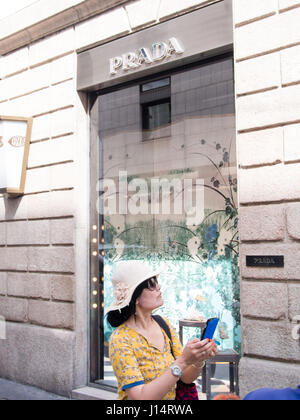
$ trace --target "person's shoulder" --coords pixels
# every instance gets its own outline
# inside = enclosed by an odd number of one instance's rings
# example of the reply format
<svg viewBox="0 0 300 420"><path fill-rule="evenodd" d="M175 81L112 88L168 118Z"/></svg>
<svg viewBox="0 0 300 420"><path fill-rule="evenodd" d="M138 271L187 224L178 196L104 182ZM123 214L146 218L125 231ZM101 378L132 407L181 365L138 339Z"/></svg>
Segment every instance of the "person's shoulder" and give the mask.
<svg viewBox="0 0 300 420"><path fill-rule="evenodd" d="M128 332L125 326L122 323L122 325L115 329L115 330L111 335L110 339L110 343L118 342L126 340L128 336Z"/></svg>

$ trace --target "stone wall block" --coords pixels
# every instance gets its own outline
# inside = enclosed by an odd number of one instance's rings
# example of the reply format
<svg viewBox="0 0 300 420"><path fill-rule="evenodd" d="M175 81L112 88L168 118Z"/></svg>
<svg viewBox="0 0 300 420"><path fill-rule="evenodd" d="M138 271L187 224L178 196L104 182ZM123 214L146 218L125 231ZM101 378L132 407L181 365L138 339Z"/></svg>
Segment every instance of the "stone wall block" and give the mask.
<svg viewBox="0 0 300 420"><path fill-rule="evenodd" d="M300 200L300 190L298 184L298 180L300 176L300 164L296 164L286 165L281 164L277 165L248 169L239 170L239 180L240 202L242 204L259 203L280 201L287 200Z"/></svg>
<svg viewBox="0 0 300 420"><path fill-rule="evenodd" d="M7 322L7 339L1 341L0 352L0 368L1 376L20 383L29 383L34 386L62 395L68 396L73 387L73 374L75 335L70 331L45 328L32 325L18 324Z"/></svg>
<svg viewBox="0 0 300 420"><path fill-rule="evenodd" d="M236 93L240 95L261 90L280 87L281 83L280 58L279 54L275 53L252 59L236 63Z"/></svg>
<svg viewBox="0 0 300 420"><path fill-rule="evenodd" d="M50 124L51 114L44 114L46 115L39 116L34 118L33 122L32 131L31 141L34 142L34 141L38 141L50 138L51 134ZM30 155L31 153L31 147L30 149Z"/></svg>
<svg viewBox="0 0 300 420"><path fill-rule="evenodd" d="M291 238L295 240L300 240L300 204L298 203L290 203L287 208L286 215L287 213L287 227L288 233Z"/></svg>
<svg viewBox="0 0 300 420"><path fill-rule="evenodd" d="M7 293L7 273L5 272L0 272L0 295L6 295Z"/></svg>
<svg viewBox="0 0 300 420"><path fill-rule="evenodd" d="M239 211L239 233L241 241L280 241L284 239L286 230L285 221L285 208L279 205L277 206L265 205L267 206L241 207Z"/></svg>
<svg viewBox="0 0 300 420"><path fill-rule="evenodd" d="M65 109L52 113L50 117L50 121L51 137L56 137L75 132L76 120L76 111L73 106L69 108Z"/></svg>
<svg viewBox="0 0 300 420"><path fill-rule="evenodd" d="M74 133L75 129L75 119L74 108L70 107L62 110L40 116L34 118L32 133L32 141L37 141L45 139L49 139L51 137L57 137L66 135Z"/></svg>
<svg viewBox="0 0 300 420"><path fill-rule="evenodd" d="M241 397L244 398L248 393L261 388L285 388L290 387L295 388L299 385L300 369L300 365L298 364L277 362L244 357L241 361L239 370L241 391Z"/></svg>
<svg viewBox="0 0 300 420"><path fill-rule="evenodd" d="M29 298L44 299L50 299L50 282L49 275L28 273L7 273L7 293L9 296Z"/></svg>
<svg viewBox="0 0 300 420"><path fill-rule="evenodd" d="M0 57L0 79L24 70L28 69L29 65L29 59L28 46L17 50L7 55Z"/></svg>
<svg viewBox="0 0 300 420"><path fill-rule="evenodd" d="M50 64L45 64L45 65L22 72L1 81L0 101L2 100L14 98L48 87L50 84L50 74L51 68Z"/></svg>
<svg viewBox="0 0 300 420"><path fill-rule="evenodd" d="M74 321L73 304L69 303L50 302L30 300L29 302L28 317L29 321L32 323L48 327L62 329L74 329Z"/></svg>
<svg viewBox="0 0 300 420"><path fill-rule="evenodd" d="M6 243L6 223L0 223L0 245L5 245Z"/></svg>
<svg viewBox="0 0 300 420"><path fill-rule="evenodd" d="M216 2L216 0L186 0L183 2L180 0L161 0L161 2L159 10L159 19L161 20L165 20L169 18L185 11L210 4L212 4Z"/></svg>
<svg viewBox="0 0 300 420"><path fill-rule="evenodd" d="M18 221L7 223L7 245L45 245L49 244L50 236L50 227L48 219L43 221Z"/></svg>
<svg viewBox="0 0 300 420"><path fill-rule="evenodd" d="M61 219L57 220L52 220L51 223L51 243L55 245L64 244L74 244L75 225L74 220L75 219Z"/></svg>
<svg viewBox="0 0 300 420"><path fill-rule="evenodd" d="M282 83L284 85L295 83L299 82L300 78L299 74L300 68L299 60L300 60L300 46L296 46L291 48L285 49L280 52L281 65Z"/></svg>
<svg viewBox="0 0 300 420"><path fill-rule="evenodd" d="M238 131L242 131L257 128L268 128L271 126L287 124L299 121L299 116L297 112L300 104L300 100L298 96L300 92L300 85L290 86L280 89L276 89L251 95L242 96L237 99L237 127Z"/></svg>
<svg viewBox="0 0 300 420"><path fill-rule="evenodd" d="M293 45L299 43L300 39L300 33L298 24L300 15L300 9L297 8L285 13L275 14L265 19L259 20L247 25L242 26L235 29L236 33L236 39L235 44L236 48L235 53L238 60L252 57Z"/></svg>
<svg viewBox="0 0 300 420"><path fill-rule="evenodd" d="M277 5L277 0L267 0L263 1L259 0L253 0L250 2L247 0L239 0L234 2L234 19L236 24L247 22L269 15L276 12L278 4Z"/></svg>
<svg viewBox="0 0 300 420"><path fill-rule="evenodd" d="M71 135L65 137L59 138L49 141L38 142L31 145L30 149L28 166L29 168L59 163L70 161L73 161L74 157L74 148L75 146L74 141L75 137Z"/></svg>
<svg viewBox="0 0 300 420"><path fill-rule="evenodd" d="M27 300L23 299L14 298L8 297L2 297L1 295L0 300L0 316L4 317L6 321L19 322L27 322L27 310L28 312L27 304Z"/></svg>
<svg viewBox="0 0 300 420"><path fill-rule="evenodd" d="M75 51L74 38L74 28L72 27L61 31L53 35L49 36L30 45L29 50L29 62L31 66L39 64L50 61L50 59L56 58L71 52Z"/></svg>
<svg viewBox="0 0 300 420"><path fill-rule="evenodd" d="M136 29L136 28L148 25L152 23L156 22L158 15L158 8L161 0L155 0L150 2L146 0L140 0L125 6L128 16L130 25L132 29Z"/></svg>
<svg viewBox="0 0 300 420"><path fill-rule="evenodd" d="M237 139L238 145L238 151L239 163L241 167L267 165L278 163L283 161L284 143L284 131L282 127L263 130L240 134ZM256 153L258 149L260 153Z"/></svg>
<svg viewBox="0 0 300 420"><path fill-rule="evenodd" d="M75 77L75 70L76 66L77 56L74 52L70 54L65 56L61 58L55 60L51 62L50 67L51 65L50 74L50 82L52 85L55 84L62 82Z"/></svg>
<svg viewBox="0 0 300 420"><path fill-rule="evenodd" d="M50 170L50 174L51 190L65 189L74 188L76 181L76 168L75 163L71 162L62 164L51 166Z"/></svg>
<svg viewBox="0 0 300 420"><path fill-rule="evenodd" d="M74 247L48 247L43 248L35 247L28 249L28 269L31 271L38 271L68 273L74 273Z"/></svg>
<svg viewBox="0 0 300 420"><path fill-rule="evenodd" d="M0 270L21 271L27 271L28 267L28 248L24 247L12 247L6 248L0 247Z"/></svg>
<svg viewBox="0 0 300 420"><path fill-rule="evenodd" d="M50 280L51 288L51 299L56 300L58 300L68 302L73 302L74 300L74 278L70 276L51 276Z"/></svg>
<svg viewBox="0 0 300 420"><path fill-rule="evenodd" d="M242 26L235 29L236 34L235 49L236 59L238 60L252 56L258 55L268 51L272 51L281 45L280 30L280 22L277 15L274 15L266 19L259 20L248 25Z"/></svg>
<svg viewBox="0 0 300 420"><path fill-rule="evenodd" d="M74 191L70 190L71 191L55 191L50 193L36 194L30 195L23 198L26 199L28 208L28 218L32 219L39 218L50 218L72 216L74 215Z"/></svg>
<svg viewBox="0 0 300 420"><path fill-rule="evenodd" d="M79 50L85 47L102 43L107 40L129 33L131 29L129 23L127 14L124 8L115 8L105 13L99 15L76 25L75 30L76 42L76 50Z"/></svg>
<svg viewBox="0 0 300 420"><path fill-rule="evenodd" d="M284 127L284 159L286 163L298 161L300 160L300 124L293 124Z"/></svg>
<svg viewBox="0 0 300 420"><path fill-rule="evenodd" d="M298 322L300 321L300 283L299 285L295 284L292 284L288 285L288 303L289 317L292 322L294 320Z"/></svg>
<svg viewBox="0 0 300 420"><path fill-rule="evenodd" d="M294 324L293 324L287 320L278 322L271 321L253 320L254 319L249 320L244 318L242 325L242 334L244 338L244 346L243 344L244 355L247 355L263 357L271 359L287 360L300 362L299 341L294 339L292 334L293 332Z"/></svg>
<svg viewBox="0 0 300 420"><path fill-rule="evenodd" d="M241 286L242 306L241 308L243 316L259 317L277 320L287 319L288 297L288 289L286 284L278 283L278 284L267 282L250 282L242 281Z"/></svg>

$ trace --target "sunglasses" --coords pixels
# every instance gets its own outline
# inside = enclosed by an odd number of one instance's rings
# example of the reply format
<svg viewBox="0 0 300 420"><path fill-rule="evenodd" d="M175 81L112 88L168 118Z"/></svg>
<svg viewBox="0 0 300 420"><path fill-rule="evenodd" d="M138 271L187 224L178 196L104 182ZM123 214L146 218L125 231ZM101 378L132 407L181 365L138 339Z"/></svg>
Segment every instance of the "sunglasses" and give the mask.
<svg viewBox="0 0 300 420"><path fill-rule="evenodd" d="M148 279L148 284L147 289L151 291L158 290L156 289L160 286L159 285L158 281L156 277L152 277L154 278Z"/></svg>

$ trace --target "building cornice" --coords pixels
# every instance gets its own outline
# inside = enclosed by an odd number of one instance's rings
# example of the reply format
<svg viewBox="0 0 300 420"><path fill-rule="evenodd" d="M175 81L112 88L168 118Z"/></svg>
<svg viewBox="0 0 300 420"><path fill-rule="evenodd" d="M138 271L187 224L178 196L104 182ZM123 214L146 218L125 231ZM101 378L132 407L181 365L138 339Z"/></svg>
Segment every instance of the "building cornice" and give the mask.
<svg viewBox="0 0 300 420"><path fill-rule="evenodd" d="M16 27L15 22L16 16L14 15L5 18L6 27L12 30L8 29L5 34L0 40L0 55L4 55L27 45L37 40L78 23L114 7L127 3L132 0L86 0L64 10L58 9L57 12L54 8L51 15L44 20L35 22L33 16L28 15L28 7L18 13L18 19L22 19L22 12L24 19L24 27L16 31L13 29Z"/></svg>

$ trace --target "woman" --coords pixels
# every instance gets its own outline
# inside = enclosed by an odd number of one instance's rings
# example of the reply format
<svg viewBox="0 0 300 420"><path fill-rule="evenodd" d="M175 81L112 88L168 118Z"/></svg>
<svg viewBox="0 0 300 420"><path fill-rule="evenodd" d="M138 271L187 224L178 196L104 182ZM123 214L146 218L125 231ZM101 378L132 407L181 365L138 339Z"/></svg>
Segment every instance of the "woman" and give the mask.
<svg viewBox="0 0 300 420"><path fill-rule="evenodd" d="M157 280L158 274L141 262L126 261L119 264L112 278L115 301L107 311L108 315L108 322L114 327L118 327L111 336L109 346L110 359L118 381L119 399L124 400L175 400L175 387L179 379L186 384L192 383L201 373L205 360L215 356L217 352L216 345L206 340L202 341L195 339L189 342L183 349L175 331L166 318L165 320L170 329L172 338L172 343L166 333L152 317L152 312L163 305L161 290ZM176 359L172 356L172 350Z"/></svg>

